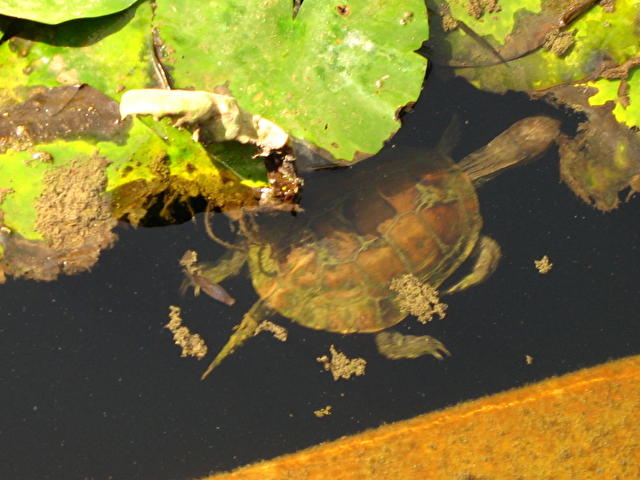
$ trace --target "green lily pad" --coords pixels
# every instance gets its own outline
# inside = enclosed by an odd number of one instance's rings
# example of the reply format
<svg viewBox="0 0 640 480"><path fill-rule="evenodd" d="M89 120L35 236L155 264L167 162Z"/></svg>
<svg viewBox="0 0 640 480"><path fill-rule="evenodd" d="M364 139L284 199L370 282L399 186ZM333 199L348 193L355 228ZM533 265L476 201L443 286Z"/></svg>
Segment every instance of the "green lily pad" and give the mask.
<svg viewBox="0 0 640 480"><path fill-rule="evenodd" d="M123 122L119 120L117 104L90 87L78 88L74 98L67 102L64 110L54 112L58 123L50 126L47 115L39 115L32 113L42 105L46 111L55 104L44 95L34 97L33 108L27 102L7 111L0 126L0 131L21 131L6 143L0 143L0 151L7 147L6 153L0 154L0 188L6 192L0 205L3 216L3 224L27 239L43 239L36 226L38 197L41 193L43 178L51 171L66 167L79 159L102 158L106 159L104 193L116 196L116 218L133 214L132 224L146 212L146 208L156 195L163 192L176 199L203 196L218 205L250 202L253 197L252 190L241 186L239 180L232 181L234 176L224 170L200 143L193 141L190 132L174 128L168 121L158 122L148 118ZM66 92L59 92L74 87L61 87L47 91L51 97L65 96ZM72 115L77 112L84 114L75 116L83 123L72 123ZM83 92L97 92L97 95L89 95ZM136 196L129 195L135 189ZM67 109L71 115L65 116Z"/></svg>
<svg viewBox="0 0 640 480"><path fill-rule="evenodd" d="M29 23L21 24L18 34L0 45L0 108L26 100L36 88L66 85L89 84L117 101L125 90L159 86L153 67L153 48L151 30L152 11L149 3L141 2L118 14L94 19L77 20L54 26ZM267 186L265 167L257 160L236 162L237 156L235 147L229 147L233 152L226 161L246 184L252 186ZM219 157L225 156L224 148L216 150Z"/></svg>
<svg viewBox="0 0 640 480"><path fill-rule="evenodd" d="M426 60L415 52L429 35L424 0L351 0L337 4L319 0L305 0L294 19L291 0L278 0L270 2L236 1L185 2L174 0L164 0L157 3L154 23L164 44L164 55L160 60L169 67L176 88L214 91L216 86L225 84L244 110L271 120L293 136L315 146L339 160L349 162L374 154L399 127L398 110L418 97L426 67Z"/></svg>
<svg viewBox="0 0 640 480"><path fill-rule="evenodd" d="M603 105L608 102L613 102L615 106L612 112L617 121L631 127L640 127L640 68L636 67L628 75L627 79L607 79L603 78L586 84L597 89L597 93L589 98L589 104L594 106Z"/></svg>
<svg viewBox="0 0 640 480"><path fill-rule="evenodd" d="M541 0L525 0L517 2L475 2L467 0L449 0L447 4L452 17L469 25L479 35L496 39L503 39L503 43L516 27L518 19L529 14L538 14L542 9ZM467 36L462 29L459 33L463 36Z"/></svg>
<svg viewBox="0 0 640 480"><path fill-rule="evenodd" d="M58 24L70 20L89 17L98 17L122 11L132 5L137 0L0 0L0 14L30 20L47 24Z"/></svg>
<svg viewBox="0 0 640 480"><path fill-rule="evenodd" d="M151 11L148 4L138 4L119 14L102 18L78 20L55 26L27 23L21 24L19 33L0 46L0 63L2 70L0 77L0 104L14 103L25 100L30 94L29 87L40 86L51 87L84 83L91 85L114 99L118 99L124 89L151 87L154 83L151 66L151 36L149 30Z"/></svg>

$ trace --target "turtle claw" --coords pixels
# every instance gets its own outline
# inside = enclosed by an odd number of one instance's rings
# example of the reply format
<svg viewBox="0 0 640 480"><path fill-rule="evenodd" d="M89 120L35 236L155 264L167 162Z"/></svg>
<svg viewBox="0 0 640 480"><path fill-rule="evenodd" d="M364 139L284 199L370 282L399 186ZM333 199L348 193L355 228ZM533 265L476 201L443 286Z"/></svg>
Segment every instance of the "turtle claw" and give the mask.
<svg viewBox="0 0 640 480"><path fill-rule="evenodd" d="M238 325L234 327L234 331L226 343L216 356L202 375L201 380L206 379L211 373L223 360L234 352L238 348L244 344L246 340L255 335L257 329L259 325L272 311L262 300L258 300L243 317L242 321Z"/></svg>

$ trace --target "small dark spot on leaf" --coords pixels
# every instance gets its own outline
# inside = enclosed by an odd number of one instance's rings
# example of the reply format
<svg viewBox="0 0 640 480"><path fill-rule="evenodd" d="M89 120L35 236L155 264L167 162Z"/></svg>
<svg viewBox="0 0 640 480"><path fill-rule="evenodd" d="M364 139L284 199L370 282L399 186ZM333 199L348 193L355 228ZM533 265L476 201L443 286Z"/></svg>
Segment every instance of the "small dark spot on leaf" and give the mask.
<svg viewBox="0 0 640 480"><path fill-rule="evenodd" d="M338 14L345 17L349 15L350 13L350 7L347 5L339 5L335 7Z"/></svg>
<svg viewBox="0 0 640 480"><path fill-rule="evenodd" d="M133 169L133 167L129 165L123 169L123 171L122 176L124 177L128 175Z"/></svg>
<svg viewBox="0 0 640 480"><path fill-rule="evenodd" d="M15 37L9 41L9 49L13 52L17 54L22 57L26 57L30 52L31 48L33 44L33 41L27 40L20 38Z"/></svg>
<svg viewBox="0 0 640 480"><path fill-rule="evenodd" d="M332 142L334 143L331 143L331 146L336 149L340 148L339 147L339 144L335 143L337 142Z"/></svg>
<svg viewBox="0 0 640 480"><path fill-rule="evenodd" d="M409 11L403 13L400 22L403 25L405 25L412 21L414 16L413 12L409 12Z"/></svg>
<svg viewBox="0 0 640 480"><path fill-rule="evenodd" d="M329 129L328 128L328 124L325 124L324 127L325 130Z"/></svg>
<svg viewBox="0 0 640 480"><path fill-rule="evenodd" d="M187 163L185 167L187 171L189 174L193 173L196 169L193 164L189 163Z"/></svg>

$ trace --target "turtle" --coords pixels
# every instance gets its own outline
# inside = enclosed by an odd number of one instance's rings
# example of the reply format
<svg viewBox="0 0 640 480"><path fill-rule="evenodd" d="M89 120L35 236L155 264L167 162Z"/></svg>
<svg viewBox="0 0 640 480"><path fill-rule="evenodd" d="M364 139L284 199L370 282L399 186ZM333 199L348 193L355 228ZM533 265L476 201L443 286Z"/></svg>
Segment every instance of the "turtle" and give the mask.
<svg viewBox="0 0 640 480"><path fill-rule="evenodd" d="M277 313L305 327L339 333L375 333L378 350L389 358L402 358L430 354L438 358L449 353L442 343L432 337L403 335L388 330L409 315L391 287L394 280L408 274L422 284L438 288L469 258L476 258L470 271L442 292L449 295L484 281L496 268L501 254L498 243L481 233L482 221L476 187L510 166L528 163L546 151L559 133L559 120L544 116L526 118L517 122L485 146L456 163L450 157L450 139L441 140L435 151L408 156L401 162L382 162L373 170L361 175L356 165L351 176L309 206L303 203L303 211L296 215L277 213L269 215L266 222L258 221L255 214L243 213L239 220L241 234L216 266L198 269L199 275L208 282L216 283L237 272L247 260L253 286L260 297L243 317L226 343L203 374L203 379L229 355L255 333L260 323Z"/></svg>

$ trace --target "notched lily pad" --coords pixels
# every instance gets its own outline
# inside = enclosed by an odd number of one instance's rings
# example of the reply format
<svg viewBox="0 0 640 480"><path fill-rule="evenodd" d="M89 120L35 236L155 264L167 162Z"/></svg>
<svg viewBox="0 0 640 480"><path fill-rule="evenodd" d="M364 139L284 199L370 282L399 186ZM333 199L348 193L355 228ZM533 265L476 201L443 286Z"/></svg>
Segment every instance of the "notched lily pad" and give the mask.
<svg viewBox="0 0 640 480"><path fill-rule="evenodd" d="M615 65L620 65L637 54L638 42L636 27L639 6L637 0L617 0L613 9L612 2L595 2L591 0L577 0L569 2L561 0L532 0L528 2L498 2L502 10L475 20L467 17L463 22L467 27L445 32L441 19L432 18L432 34L428 43L430 54L453 66L472 68L458 68L455 73L464 77L479 88L499 92L510 90L528 91L545 89L558 85L596 79L601 71ZM442 11L447 2L432 0L435 9ZM502 17L511 17L512 28L498 28L508 19Z"/></svg>
<svg viewBox="0 0 640 480"><path fill-rule="evenodd" d="M133 4L137 0L0 0L0 14L39 22L47 24L58 24L70 20L88 17L97 17L111 14L125 9Z"/></svg>
<svg viewBox="0 0 640 480"><path fill-rule="evenodd" d="M595 4L595 0L531 0L516 2L496 0L428 0L429 7L438 13L430 22L433 32L429 45L436 61L458 67L476 67L494 65L520 58L542 47L553 52L559 56L565 55L574 43L573 32L567 29L568 25Z"/></svg>

